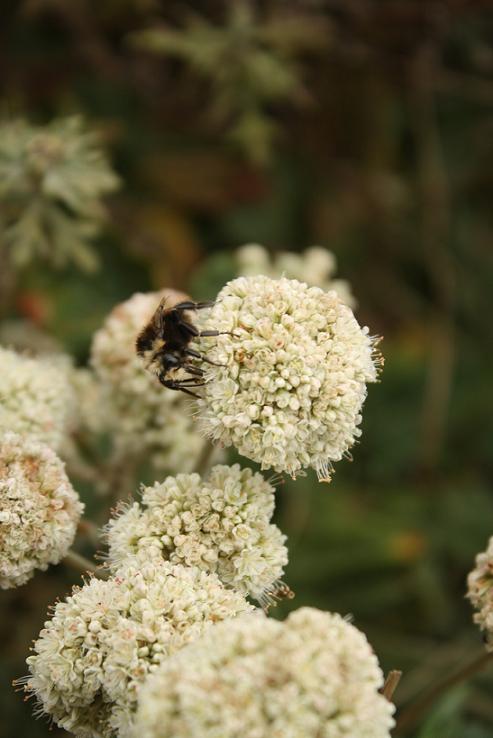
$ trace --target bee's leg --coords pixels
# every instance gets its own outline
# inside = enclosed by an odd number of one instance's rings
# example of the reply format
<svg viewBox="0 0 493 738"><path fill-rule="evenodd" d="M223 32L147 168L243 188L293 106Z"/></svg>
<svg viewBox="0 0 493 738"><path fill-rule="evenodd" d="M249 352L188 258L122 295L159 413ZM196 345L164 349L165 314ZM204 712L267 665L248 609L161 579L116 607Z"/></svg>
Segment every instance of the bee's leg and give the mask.
<svg viewBox="0 0 493 738"><path fill-rule="evenodd" d="M179 328L183 330L188 335L187 337L192 340L200 335L200 331L192 324L185 321L178 320L178 324Z"/></svg>
<svg viewBox="0 0 493 738"><path fill-rule="evenodd" d="M222 335L230 335L234 337L238 336L232 331L205 330L206 331L198 331L196 336L196 338L205 337L216 337Z"/></svg>
<svg viewBox="0 0 493 738"><path fill-rule="evenodd" d="M199 396L198 394L191 391L186 387L179 385L175 383L167 383L169 384L165 384L165 386L173 390L181 391L193 397L198 398Z"/></svg>
<svg viewBox="0 0 493 738"><path fill-rule="evenodd" d="M191 396L198 398L200 396L190 390L188 386L195 387L203 386L206 382L199 382L192 378L179 381L169 380L159 377L161 383L167 388L172 390L176 390L181 391Z"/></svg>
<svg viewBox="0 0 493 738"><path fill-rule="evenodd" d="M173 388L177 388L179 385L202 386L206 384L206 381L200 377L191 377L180 380L168 380L162 376L158 377L160 382L165 386L173 385Z"/></svg>
<svg viewBox="0 0 493 738"><path fill-rule="evenodd" d="M184 353L189 356L191 356L195 358L201 359L204 357L199 352L192 349L185 349Z"/></svg>
<svg viewBox="0 0 493 738"><path fill-rule="evenodd" d="M187 310L198 310L210 308L214 306L215 301L194 302L192 301L184 301L179 303L172 308L174 311Z"/></svg>
<svg viewBox="0 0 493 738"><path fill-rule="evenodd" d="M226 365L218 363L210 360L205 356L199 352L192 349L186 349L184 353L188 355L201 360L211 365L218 366L224 366Z"/></svg>
<svg viewBox="0 0 493 738"><path fill-rule="evenodd" d="M205 374L204 373L200 368L195 366L191 364L184 364L183 363L182 368L190 374L191 374L195 376L201 377ZM176 380L179 381L181 380Z"/></svg>
<svg viewBox="0 0 493 738"><path fill-rule="evenodd" d="M186 377L182 379L178 380L167 379L166 374L162 373L157 375L160 382L163 384L166 382L176 384L189 383L202 384L206 383L205 379L201 376Z"/></svg>
<svg viewBox="0 0 493 738"><path fill-rule="evenodd" d="M178 326L190 336L192 340L202 337L216 337L220 335L228 335L237 336L231 331L223 331L211 330L199 331L196 326L192 324L181 320L177 321Z"/></svg>
<svg viewBox="0 0 493 738"><path fill-rule="evenodd" d="M207 383L203 378L197 377L190 377L180 380L176 380L176 383L181 384L188 384L192 386L202 386L206 384Z"/></svg>

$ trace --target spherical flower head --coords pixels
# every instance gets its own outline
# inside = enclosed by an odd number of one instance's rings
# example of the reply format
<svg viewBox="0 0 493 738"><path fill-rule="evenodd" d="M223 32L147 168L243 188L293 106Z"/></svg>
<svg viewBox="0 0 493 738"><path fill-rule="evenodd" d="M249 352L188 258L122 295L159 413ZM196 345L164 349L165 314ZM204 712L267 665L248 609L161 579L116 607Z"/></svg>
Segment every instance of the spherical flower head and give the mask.
<svg viewBox="0 0 493 738"><path fill-rule="evenodd" d="M490 537L487 549L476 557L476 566L470 573L468 577L468 591L467 595L476 610L474 617L474 622L479 625L480 629L484 631L487 650L493 652L493 537Z"/></svg>
<svg viewBox="0 0 493 738"><path fill-rule="evenodd" d="M36 569L46 570L49 564L56 564L65 556L74 539L78 522L83 508L65 473L64 466L53 450L44 444L30 438L24 438L11 433L7 433L0 437L0 587L5 589L22 585L32 577Z"/></svg>
<svg viewBox="0 0 493 738"><path fill-rule="evenodd" d="M61 448L67 428L73 415L74 396L67 374L66 368L54 360L47 358L30 358L11 350L0 347L0 364L2 368L0 380L0 432L12 431L27 436L45 443L57 451Z"/></svg>
<svg viewBox="0 0 493 738"><path fill-rule="evenodd" d="M132 738L281 738L389 738L394 708L378 691L383 684L383 676L376 657L363 634L339 615L303 608L290 615L284 623L266 618L260 614L248 615L214 626L200 639L172 657L148 680L141 693Z"/></svg>
<svg viewBox="0 0 493 738"><path fill-rule="evenodd" d="M36 696L41 711L48 714L59 726L81 738L111 738L115 735L123 736L128 728L140 686L162 661L186 644L200 636L210 625L252 609L240 594L226 590L215 576L196 569L173 565L167 562L147 562L142 558L123 565L114 577L106 581L93 579L80 588L75 588L71 597L55 605L52 618L47 621L27 661L31 673L25 680L25 689Z"/></svg>
<svg viewBox="0 0 493 738"><path fill-rule="evenodd" d="M191 404L184 394L164 388L153 374L146 371L143 363L136 354L135 343L138 334L154 313L161 299L166 296L175 302L179 299L186 299L185 295L169 290L150 293L137 293L113 309L94 338L91 351L91 363L102 386L107 430L111 433L117 455L123 458L130 456L145 457L158 469L188 471L193 468L204 446L204 440L193 423Z"/></svg>
<svg viewBox="0 0 493 738"><path fill-rule="evenodd" d="M208 357L222 366L207 366L207 380L199 406L202 425L208 436L226 446L234 445L241 454L259 463L262 469L270 468L296 476L303 468L314 467L320 479L329 480L332 463L341 459L360 435L361 409L366 396L366 383L376 381L379 358L375 350L375 341L366 329L359 326L350 308L342 303L336 294L286 278L275 280L262 276L236 278L223 288L209 314L202 319L201 327L230 333L211 340Z"/></svg>
<svg viewBox="0 0 493 738"><path fill-rule="evenodd" d="M354 309L356 302L348 282L344 280L334 278L336 267L336 258L330 250L320 246L312 246L301 253L285 251L277 251L271 255L264 247L256 244L248 244L236 250L236 258L239 276L254 276L261 275L268 276L274 279L284 277L305 282L310 286L317 286L326 291L335 291L343 302Z"/></svg>
<svg viewBox="0 0 493 738"><path fill-rule="evenodd" d="M270 523L274 508L274 489L260 474L235 466L216 465L203 480L199 474L181 474L142 490L143 508L137 503L121 510L119 515L111 520L106 528L109 547L108 562L113 569L128 557L143 552L151 559L158 558L216 573L221 581L228 587L252 596L264 606L272 605L277 597L290 596L290 590L280 580L287 561L286 538L274 524Z"/></svg>
<svg viewBox="0 0 493 738"><path fill-rule="evenodd" d="M106 394L105 389L95 372L88 368L82 367L73 367L70 373L70 379L76 398L76 417L74 425L78 434L92 434L96 435L106 428L108 420L108 416L106 404Z"/></svg>

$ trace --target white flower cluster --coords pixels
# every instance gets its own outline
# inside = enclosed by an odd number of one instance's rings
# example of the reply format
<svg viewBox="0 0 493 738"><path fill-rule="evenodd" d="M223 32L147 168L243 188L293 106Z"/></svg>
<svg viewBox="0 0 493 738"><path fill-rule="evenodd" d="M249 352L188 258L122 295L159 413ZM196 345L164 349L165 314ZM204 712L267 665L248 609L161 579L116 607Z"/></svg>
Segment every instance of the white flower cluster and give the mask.
<svg viewBox="0 0 493 738"><path fill-rule="evenodd" d="M241 454L261 464L262 469L272 468L279 472L288 472L294 477L302 468L313 467L321 479L329 479L333 462L342 458L360 435L361 409L366 396L366 382L376 382L378 357L375 350L375 340L357 322L350 308L343 304L335 293L284 278L277 280L258 276L238 278L227 284L219 294L216 303L207 316L200 316L202 328L231 331L234 335L222 335L211 340L208 356L222 366L208 367L206 384L199 404L202 426L211 438L227 446L234 445Z"/></svg>
<svg viewBox="0 0 493 738"><path fill-rule="evenodd" d="M142 560L128 561L109 581L93 579L55 606L52 618L46 622L28 660L31 675L25 678L25 690L36 695L41 711L51 716L55 723L80 738L111 738L116 734L123 737L128 729L140 685L167 657L202 634L212 624L252 609L240 594L225 589L215 575L165 562L146 563Z"/></svg>
<svg viewBox="0 0 493 738"><path fill-rule="evenodd" d="M213 627L202 638L168 659L142 688L132 738L342 738L389 738L394 708L378 691L384 681L376 657L363 634L339 615L304 608L292 614L282 623L264 617L260 614L246 615Z"/></svg>
<svg viewBox="0 0 493 738"><path fill-rule="evenodd" d="M69 376L75 395L77 401L76 406L76 420L74 425L78 433L98 435L103 431L108 422L108 409L106 406L106 393L104 388L93 371L84 367L73 367Z"/></svg>
<svg viewBox="0 0 493 738"><path fill-rule="evenodd" d="M493 652L493 537L491 537L486 550L478 555L476 559L476 566L470 573L468 577L468 597L477 611L474 615L474 621L481 629L485 633L487 650Z"/></svg>
<svg viewBox="0 0 493 738"><path fill-rule="evenodd" d="M332 252L325 248L318 246L313 246L300 253L285 251L278 251L271 255L263 246L255 244L248 244L239 248L235 253L239 276L252 276L263 275L276 279L282 277L290 279L296 279L309 285L319 287L326 291L335 291L343 302L353 308L355 307L355 301L348 281L333 278L336 270L336 259Z"/></svg>
<svg viewBox="0 0 493 738"><path fill-rule="evenodd" d="M135 341L138 333L149 320L164 295L175 296L179 294L169 290L157 293L136 293L129 299L115 307L106 319L104 324L94 337L91 353L91 363L102 386L107 428L111 433L117 455L124 458L130 455L145 456L157 469L171 471L191 471L200 455L204 445L204 440L197 431L192 420L190 403L182 393L165 389L154 375L146 371L135 350Z"/></svg>
<svg viewBox="0 0 493 738"><path fill-rule="evenodd" d="M62 445L67 427L73 415L74 396L65 367L47 357L43 358L30 358L11 350L0 347L0 364L2 369L0 379L0 432L10 431L33 438L45 443L58 451Z"/></svg>
<svg viewBox="0 0 493 738"><path fill-rule="evenodd" d="M83 508L65 473L63 465L51 448L31 438L24 438L12 433L4 433L0 440L0 587L5 589L23 584L33 576L35 569L45 570L49 564L56 564L65 556L74 539L77 525Z"/></svg>
<svg viewBox="0 0 493 738"><path fill-rule="evenodd" d="M287 561L285 537L275 525L270 523L274 508L274 488L259 474L238 465L228 466L216 465L205 480L197 474L181 474L142 490L142 499L145 509L135 503L109 522L107 529L109 548L108 560L111 567L120 565L127 557L141 552L151 559L155 557L217 573L224 584L256 599L264 606L272 604L276 597L289 596L290 591L280 580Z"/></svg>

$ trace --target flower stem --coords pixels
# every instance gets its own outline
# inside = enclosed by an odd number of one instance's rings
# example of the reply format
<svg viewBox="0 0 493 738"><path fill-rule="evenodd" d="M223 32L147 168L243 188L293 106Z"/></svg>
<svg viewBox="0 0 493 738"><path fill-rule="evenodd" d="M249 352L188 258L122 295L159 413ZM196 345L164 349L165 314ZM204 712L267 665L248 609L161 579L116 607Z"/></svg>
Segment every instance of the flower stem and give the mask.
<svg viewBox="0 0 493 738"><path fill-rule="evenodd" d="M79 572L86 573L90 572L99 578L106 579L108 574L98 566L85 557L70 549L62 562Z"/></svg>
<svg viewBox="0 0 493 738"><path fill-rule="evenodd" d="M211 463L211 459L215 450L215 446L207 439L206 439L202 450L198 460L194 471L199 474L203 475L209 470Z"/></svg>
<svg viewBox="0 0 493 738"><path fill-rule="evenodd" d="M79 522L77 532L81 535L87 538L90 542L96 546L98 545L100 535L97 525L88 519L82 518Z"/></svg>
<svg viewBox="0 0 493 738"><path fill-rule="evenodd" d="M386 677L384 685L381 691L382 695L389 701L391 701L394 693L399 683L402 676L402 672L397 670L391 670Z"/></svg>
<svg viewBox="0 0 493 738"><path fill-rule="evenodd" d="M446 677L434 685L417 699L401 711L396 722L395 734L399 734L408 731L413 728L443 694L453 687L465 681L486 667L493 659L493 652L486 652L482 651L476 658L464 666L456 672Z"/></svg>

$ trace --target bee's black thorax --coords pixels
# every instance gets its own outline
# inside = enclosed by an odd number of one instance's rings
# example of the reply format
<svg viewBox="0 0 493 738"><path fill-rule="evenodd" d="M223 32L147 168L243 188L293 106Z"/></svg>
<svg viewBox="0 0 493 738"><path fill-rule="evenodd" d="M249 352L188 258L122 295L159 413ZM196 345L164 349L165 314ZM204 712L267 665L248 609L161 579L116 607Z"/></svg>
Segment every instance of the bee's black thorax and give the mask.
<svg viewBox="0 0 493 738"><path fill-rule="evenodd" d="M200 310L211 306L211 303L194 303L190 301L184 301L167 309L163 300L149 322L140 332L136 340L136 352L146 362L146 368L155 373L162 384L170 389L179 389L188 394L195 395L189 388L201 386L205 383L203 370L198 365L197 360L211 362L202 354L191 347L191 342L203 336L219 335L217 331L199 331L190 318L191 311Z"/></svg>
<svg viewBox="0 0 493 738"><path fill-rule="evenodd" d="M139 356L144 356L146 352L153 350L156 341L159 337L159 331L155 325L150 323L144 327L137 337L136 342L136 351Z"/></svg>

